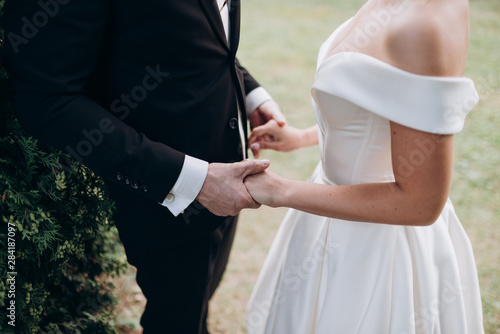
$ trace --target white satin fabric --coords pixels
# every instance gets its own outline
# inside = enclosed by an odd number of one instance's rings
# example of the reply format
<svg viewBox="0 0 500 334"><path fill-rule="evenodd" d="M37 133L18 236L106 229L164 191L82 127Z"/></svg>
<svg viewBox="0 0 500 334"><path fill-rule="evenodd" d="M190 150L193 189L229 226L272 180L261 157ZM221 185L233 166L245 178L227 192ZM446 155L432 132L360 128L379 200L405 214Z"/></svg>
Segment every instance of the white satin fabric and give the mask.
<svg viewBox="0 0 500 334"><path fill-rule="evenodd" d="M426 227L399 226L347 221L317 216L294 210L289 210L277 234L261 272L249 302L247 320L249 334L484 334L481 301L476 266L470 242L449 199L440 217L433 225ZM472 80L465 78L447 78L416 75L399 69L370 56L359 53L343 52L324 58L341 25L323 45L319 54L316 78L312 88L313 105L319 127L321 160L310 180L317 183L341 185L393 181L389 120L423 131L438 134L455 134L463 128L465 117L479 100ZM432 151L435 141L419 142L420 151L414 153L402 172L410 173Z"/></svg>

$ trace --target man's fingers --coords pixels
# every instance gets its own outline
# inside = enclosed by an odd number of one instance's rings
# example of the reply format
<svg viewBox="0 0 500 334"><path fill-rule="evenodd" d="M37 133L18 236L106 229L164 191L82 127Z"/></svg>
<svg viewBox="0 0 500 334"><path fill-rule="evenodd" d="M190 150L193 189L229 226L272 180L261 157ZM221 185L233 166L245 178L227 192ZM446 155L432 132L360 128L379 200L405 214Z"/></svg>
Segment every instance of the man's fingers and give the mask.
<svg viewBox="0 0 500 334"><path fill-rule="evenodd" d="M270 100L266 102L261 106L261 111L264 116L268 120L274 119L280 127L282 127L287 124L286 123L286 119L284 115L283 115L277 102L273 100Z"/></svg>
<svg viewBox="0 0 500 334"><path fill-rule="evenodd" d="M245 184L245 188L247 192L246 197L247 197L246 202L247 200L245 207L246 208L252 209L256 209L260 207L261 205L261 204L254 200L250 193L248 191Z"/></svg>
<svg viewBox="0 0 500 334"><path fill-rule="evenodd" d="M282 114L280 110L276 110L278 111L274 111L273 119L276 120L277 124L281 127L285 126L286 124L286 119L284 115Z"/></svg>
<svg viewBox="0 0 500 334"><path fill-rule="evenodd" d="M200 203L213 214L219 216L236 216L243 208L259 208L261 203L257 203L251 196L243 183L246 176L252 174L263 172L270 164L269 160L246 160L238 163L228 164L210 164L206 180L197 198Z"/></svg>
<svg viewBox="0 0 500 334"><path fill-rule="evenodd" d="M286 125L286 121L285 117L281 112L280 110L272 109L269 113L269 119L272 120L276 121L278 126L282 127Z"/></svg>
<svg viewBox="0 0 500 334"><path fill-rule="evenodd" d="M243 169L242 175L243 179L248 175L260 173L264 171L268 168L270 164L270 160L247 160L242 162L241 162Z"/></svg>
<svg viewBox="0 0 500 334"><path fill-rule="evenodd" d="M257 209L261 207L261 204L257 202L254 200L252 200L253 202L252 206L248 207L250 209Z"/></svg>

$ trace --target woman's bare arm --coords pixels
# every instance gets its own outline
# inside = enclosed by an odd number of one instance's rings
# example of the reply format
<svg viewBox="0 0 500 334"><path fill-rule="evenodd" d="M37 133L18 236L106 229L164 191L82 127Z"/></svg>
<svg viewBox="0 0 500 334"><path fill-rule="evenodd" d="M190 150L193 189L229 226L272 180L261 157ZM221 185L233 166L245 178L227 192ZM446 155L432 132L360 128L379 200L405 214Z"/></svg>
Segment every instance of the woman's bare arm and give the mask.
<svg viewBox="0 0 500 334"><path fill-rule="evenodd" d="M318 215L355 221L404 225L428 225L433 223L442 211L450 190L453 164L453 135L438 136L391 123L392 160L395 177L394 182L338 186L323 185L306 182L289 180L268 172L249 177L244 181L255 201L274 207L289 207Z"/></svg>

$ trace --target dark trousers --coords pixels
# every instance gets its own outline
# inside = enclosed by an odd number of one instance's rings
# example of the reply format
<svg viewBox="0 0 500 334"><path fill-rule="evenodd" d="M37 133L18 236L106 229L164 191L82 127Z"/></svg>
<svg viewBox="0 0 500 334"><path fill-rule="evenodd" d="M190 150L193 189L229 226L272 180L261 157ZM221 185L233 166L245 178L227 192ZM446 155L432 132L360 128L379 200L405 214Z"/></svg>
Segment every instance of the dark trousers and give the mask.
<svg viewBox="0 0 500 334"><path fill-rule="evenodd" d="M194 242L176 248L139 246L128 243L124 243L129 263L137 268L137 283L141 288L147 300L146 308L141 320L141 324L144 330L143 334L208 334L207 325L208 303L219 283L226 267L236 228L237 217L229 218L217 229L207 236Z"/></svg>

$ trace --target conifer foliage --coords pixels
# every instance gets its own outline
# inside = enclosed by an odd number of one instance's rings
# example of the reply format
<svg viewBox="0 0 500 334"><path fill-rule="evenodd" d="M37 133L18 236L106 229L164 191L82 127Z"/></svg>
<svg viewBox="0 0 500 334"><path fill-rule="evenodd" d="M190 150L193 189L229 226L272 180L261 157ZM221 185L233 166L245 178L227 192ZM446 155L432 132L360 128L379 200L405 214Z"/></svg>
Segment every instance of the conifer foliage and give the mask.
<svg viewBox="0 0 500 334"><path fill-rule="evenodd" d="M106 279L120 274L126 267L123 252L111 220L114 205L108 196L103 181L94 175L91 171L59 151L32 138L23 131L16 120L7 98L7 74L0 63L0 290L0 333L116 333L116 317L113 312L116 300L112 293L113 287ZM0 58L5 33L0 25ZM4 1L0 0L0 16Z"/></svg>

